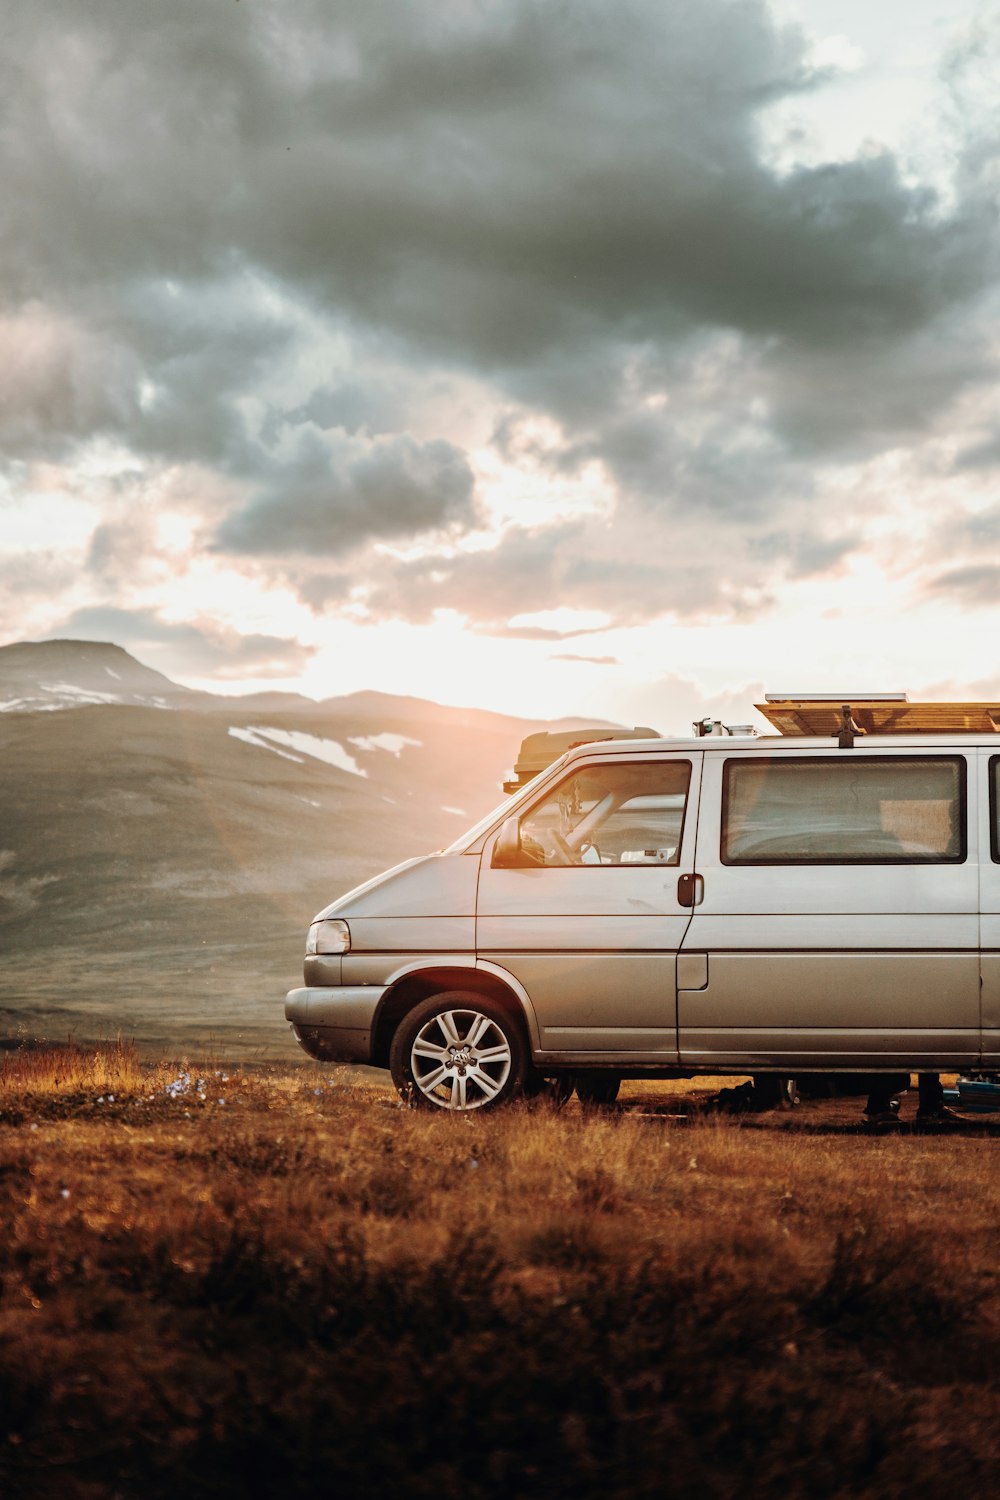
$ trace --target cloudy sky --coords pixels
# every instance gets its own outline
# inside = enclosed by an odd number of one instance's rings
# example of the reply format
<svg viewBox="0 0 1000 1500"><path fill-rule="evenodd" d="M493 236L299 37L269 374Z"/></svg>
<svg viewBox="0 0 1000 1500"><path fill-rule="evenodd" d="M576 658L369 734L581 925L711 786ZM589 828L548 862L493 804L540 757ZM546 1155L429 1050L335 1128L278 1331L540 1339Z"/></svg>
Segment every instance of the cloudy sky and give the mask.
<svg viewBox="0 0 1000 1500"><path fill-rule="evenodd" d="M115 641L180 681L224 691L287 687L322 697L366 686L539 716L584 712L672 729L711 711L742 718L759 691L908 689L912 697L1000 695L1000 152L1000 9L965 0L280 0L2 0L0 240L0 641L68 636Z"/></svg>

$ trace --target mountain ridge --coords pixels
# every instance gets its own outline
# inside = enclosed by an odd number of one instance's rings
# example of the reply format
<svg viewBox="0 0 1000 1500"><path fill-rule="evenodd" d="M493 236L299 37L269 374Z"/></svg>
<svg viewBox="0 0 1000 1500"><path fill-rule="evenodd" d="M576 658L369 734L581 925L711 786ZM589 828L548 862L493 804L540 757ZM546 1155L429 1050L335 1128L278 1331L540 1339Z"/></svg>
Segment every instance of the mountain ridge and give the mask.
<svg viewBox="0 0 1000 1500"><path fill-rule="evenodd" d="M449 705L433 700L369 689L317 699L293 692L264 690L243 694L218 694L184 686L141 662L119 644L66 638L37 641L17 641L0 646L0 712L52 710L99 704L133 704L156 707L180 707L241 715L250 710L286 713L332 713L350 715L385 712L397 719L445 715L455 723L466 722L470 716L486 716L504 724L542 728L607 727L609 721L577 716L548 722L473 705ZM62 680L45 682L43 676ZM18 690L18 698L7 696Z"/></svg>
<svg viewBox="0 0 1000 1500"><path fill-rule="evenodd" d="M500 781L526 735L551 724L368 691L319 702L283 695L220 696L180 688L112 643L41 642L0 647L0 764L0 1036L92 1039L123 1030L153 1052L211 1046L218 1055L299 1057L282 1017L283 992L300 981L305 930L313 915L342 892L404 859L445 847L501 800Z"/></svg>

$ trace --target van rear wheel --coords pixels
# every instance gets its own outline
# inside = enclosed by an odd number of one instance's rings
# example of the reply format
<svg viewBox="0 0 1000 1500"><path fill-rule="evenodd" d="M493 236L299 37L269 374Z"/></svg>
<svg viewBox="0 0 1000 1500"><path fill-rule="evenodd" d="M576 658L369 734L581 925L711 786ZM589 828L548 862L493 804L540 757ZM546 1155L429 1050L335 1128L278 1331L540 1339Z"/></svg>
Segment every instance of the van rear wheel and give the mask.
<svg viewBox="0 0 1000 1500"><path fill-rule="evenodd" d="M472 992L446 992L428 998L403 1018L393 1038L389 1058L391 1078L402 1096L418 1106L460 1112L493 1107L513 1099L522 1092L528 1068L528 1052L522 1032L515 1018L493 1001Z"/></svg>

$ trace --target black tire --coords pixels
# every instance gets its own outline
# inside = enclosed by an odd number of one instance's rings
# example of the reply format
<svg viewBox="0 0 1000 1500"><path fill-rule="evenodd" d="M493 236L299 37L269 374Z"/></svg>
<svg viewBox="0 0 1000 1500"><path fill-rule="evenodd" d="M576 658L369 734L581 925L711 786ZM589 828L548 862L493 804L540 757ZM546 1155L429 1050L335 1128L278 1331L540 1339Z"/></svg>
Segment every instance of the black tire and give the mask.
<svg viewBox="0 0 1000 1500"><path fill-rule="evenodd" d="M612 1073L590 1073L577 1076L576 1091L578 1099L585 1105L611 1105L617 1098L622 1080L620 1076Z"/></svg>
<svg viewBox="0 0 1000 1500"><path fill-rule="evenodd" d="M494 1001L472 992L442 992L423 1001L403 1018L392 1040L389 1059L391 1078L402 1096L416 1106L459 1112L495 1107L516 1098L522 1092L529 1067L528 1047L519 1020Z"/></svg>

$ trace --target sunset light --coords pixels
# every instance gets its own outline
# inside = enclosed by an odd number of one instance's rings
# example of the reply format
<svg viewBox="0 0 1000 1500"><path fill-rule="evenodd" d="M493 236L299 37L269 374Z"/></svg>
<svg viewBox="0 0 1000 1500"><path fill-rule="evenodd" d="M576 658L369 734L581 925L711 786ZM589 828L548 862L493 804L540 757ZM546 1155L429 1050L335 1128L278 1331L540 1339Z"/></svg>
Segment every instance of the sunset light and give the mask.
<svg viewBox="0 0 1000 1500"><path fill-rule="evenodd" d="M1000 0L0 0L0 1312L0 1500L962 1500L998 1493L1000 997Z"/></svg>
<svg viewBox="0 0 1000 1500"><path fill-rule="evenodd" d="M364 687L543 718L578 713L682 728L693 712L729 712L745 720L761 683L903 682L913 694L994 695L1000 688L990 629L1000 575L996 419L995 31L974 4L877 7L829 0L587 7L569 27L558 9L358 6L328 32L304 0L267 19L255 6L188 7L183 28L150 13L129 22L129 64L120 64L114 11L13 7L6 96L10 102L9 200L19 202L8 255L0 429L4 637L111 640L184 683L225 693L271 688L323 697Z"/></svg>

